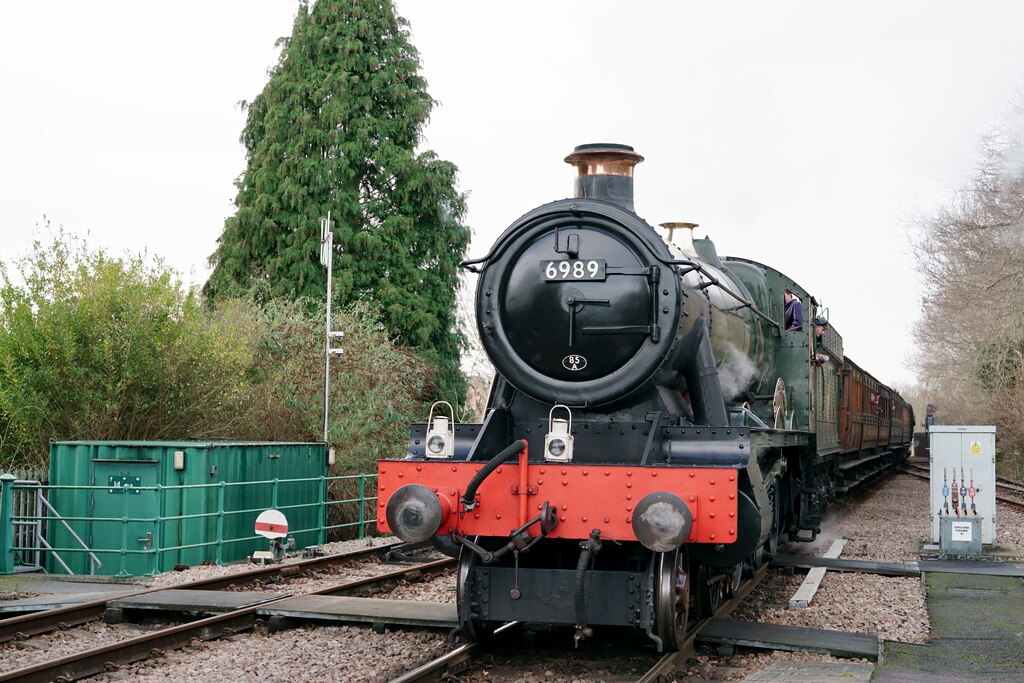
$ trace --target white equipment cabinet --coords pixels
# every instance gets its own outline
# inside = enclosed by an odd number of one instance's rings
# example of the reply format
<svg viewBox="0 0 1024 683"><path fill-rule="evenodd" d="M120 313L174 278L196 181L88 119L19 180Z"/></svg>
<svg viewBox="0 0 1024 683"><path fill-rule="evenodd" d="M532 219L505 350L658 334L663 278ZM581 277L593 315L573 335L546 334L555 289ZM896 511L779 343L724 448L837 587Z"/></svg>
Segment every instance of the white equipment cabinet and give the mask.
<svg viewBox="0 0 1024 683"><path fill-rule="evenodd" d="M981 544L988 545L995 543L995 426L960 426L934 425L929 428L930 462L931 542L940 543L940 520L947 515L953 519L981 517Z"/></svg>

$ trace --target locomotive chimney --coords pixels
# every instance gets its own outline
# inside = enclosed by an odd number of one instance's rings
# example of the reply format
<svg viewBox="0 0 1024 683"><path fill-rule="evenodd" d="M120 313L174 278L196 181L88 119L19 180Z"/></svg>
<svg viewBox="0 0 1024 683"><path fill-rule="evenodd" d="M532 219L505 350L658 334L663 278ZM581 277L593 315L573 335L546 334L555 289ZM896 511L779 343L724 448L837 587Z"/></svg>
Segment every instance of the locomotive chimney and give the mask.
<svg viewBox="0 0 1024 683"><path fill-rule="evenodd" d="M633 167L645 159L630 146L610 143L592 143L577 146L572 154L565 157L565 162L576 166L578 174L574 186L574 197L599 199L613 203L635 213L633 198Z"/></svg>

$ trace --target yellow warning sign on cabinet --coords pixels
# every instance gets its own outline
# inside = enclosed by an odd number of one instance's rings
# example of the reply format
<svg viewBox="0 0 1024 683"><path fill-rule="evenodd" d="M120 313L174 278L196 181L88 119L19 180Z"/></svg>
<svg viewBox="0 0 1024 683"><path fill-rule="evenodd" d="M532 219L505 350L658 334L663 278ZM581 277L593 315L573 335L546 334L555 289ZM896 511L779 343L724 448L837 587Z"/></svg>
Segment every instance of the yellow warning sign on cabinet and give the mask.
<svg viewBox="0 0 1024 683"><path fill-rule="evenodd" d="M982 452L980 444L978 441L973 441L969 452L973 455L981 455Z"/></svg>

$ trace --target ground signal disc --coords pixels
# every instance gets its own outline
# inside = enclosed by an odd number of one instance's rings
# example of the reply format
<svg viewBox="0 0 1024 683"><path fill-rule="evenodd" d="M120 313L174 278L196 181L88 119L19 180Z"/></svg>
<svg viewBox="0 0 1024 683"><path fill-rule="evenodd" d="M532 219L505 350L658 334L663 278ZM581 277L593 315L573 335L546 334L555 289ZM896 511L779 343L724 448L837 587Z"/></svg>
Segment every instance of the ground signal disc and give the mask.
<svg viewBox="0 0 1024 683"><path fill-rule="evenodd" d="M281 538L287 535L288 529L288 523L284 515L280 511L274 510L266 510L257 517L255 524L255 533L270 539L277 538Z"/></svg>

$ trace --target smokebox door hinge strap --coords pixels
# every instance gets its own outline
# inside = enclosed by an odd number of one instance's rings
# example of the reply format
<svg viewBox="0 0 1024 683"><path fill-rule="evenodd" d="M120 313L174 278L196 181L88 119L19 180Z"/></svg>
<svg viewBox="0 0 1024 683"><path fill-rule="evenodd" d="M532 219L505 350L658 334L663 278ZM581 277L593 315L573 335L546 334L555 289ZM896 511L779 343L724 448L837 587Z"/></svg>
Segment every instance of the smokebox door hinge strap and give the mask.
<svg viewBox="0 0 1024 683"><path fill-rule="evenodd" d="M661 272L660 267L652 266L640 272L634 273L618 273L642 275L647 278L650 288L651 313L650 324L646 325L625 325L589 326L581 329L580 333L586 335L615 335L634 334L649 335L652 341L656 343L660 341L658 288ZM570 317L570 346L575 342L575 321ZM588 301L580 299L575 302L580 303L606 303L603 301ZM570 308L571 317L574 309Z"/></svg>
<svg viewBox="0 0 1024 683"><path fill-rule="evenodd" d="M639 267L619 266L607 265L605 271L607 275L636 276L649 277L650 273L649 269L645 267Z"/></svg>

